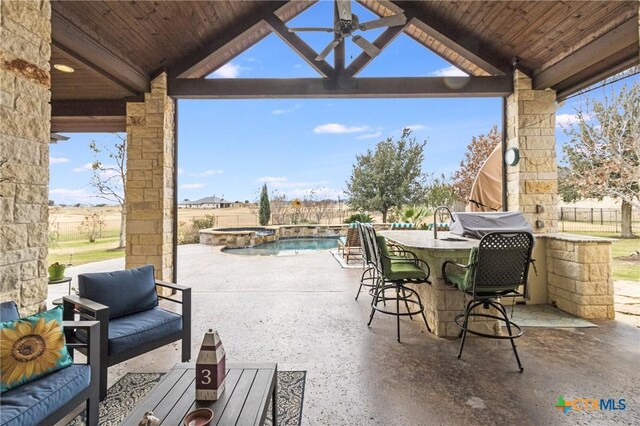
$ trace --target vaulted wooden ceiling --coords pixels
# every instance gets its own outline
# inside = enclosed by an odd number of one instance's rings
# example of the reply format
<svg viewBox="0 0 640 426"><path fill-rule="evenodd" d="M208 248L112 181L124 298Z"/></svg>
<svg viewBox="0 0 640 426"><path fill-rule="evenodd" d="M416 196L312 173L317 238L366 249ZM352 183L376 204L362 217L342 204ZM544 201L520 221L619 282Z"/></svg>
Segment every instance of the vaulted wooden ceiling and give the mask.
<svg viewBox="0 0 640 426"><path fill-rule="evenodd" d="M136 97L148 90L150 79L165 69L171 77L202 78L217 69L274 31L309 61L309 53L294 40L286 40L287 34L284 24L314 4L315 0L269 1L57 1L52 2L52 63L67 63L77 70L67 75L52 68L52 98L54 131L69 131L76 116L91 115L102 120L103 126L95 125L98 130L122 126L124 99ZM408 17L407 24L395 31L385 31L376 44L390 43L400 30L472 76L491 76L510 75L516 57L519 68L533 77L535 89L554 88L561 97L639 63L638 34L638 2L632 1L414 1L357 0L380 17L402 12ZM347 71L346 76L351 78L372 59L362 54ZM334 70L321 64L313 64L323 75ZM120 118L110 120L108 113Z"/></svg>

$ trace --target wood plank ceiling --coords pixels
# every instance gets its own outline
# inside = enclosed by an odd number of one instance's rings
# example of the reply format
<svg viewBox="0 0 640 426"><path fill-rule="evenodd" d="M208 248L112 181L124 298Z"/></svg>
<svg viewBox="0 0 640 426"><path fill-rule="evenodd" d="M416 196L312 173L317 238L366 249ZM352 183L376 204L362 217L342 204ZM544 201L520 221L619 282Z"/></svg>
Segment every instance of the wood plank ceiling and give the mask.
<svg viewBox="0 0 640 426"><path fill-rule="evenodd" d="M149 79L166 69L173 76L200 78L217 69L271 33L272 29L263 19L274 14L285 23L314 4L316 0L286 1L59 1L52 2L52 63L66 63L77 70L70 75L52 69L52 100L54 117L62 110L68 117L77 114L69 104L91 101L118 101L123 105L124 99L138 96L148 89ZM511 73L513 60L517 57L519 67L533 77L536 88L554 88L564 95L628 67L638 64L638 2L631 1L415 1L357 0L365 7L383 17L403 11L410 20L403 32L472 76L505 75Z"/></svg>

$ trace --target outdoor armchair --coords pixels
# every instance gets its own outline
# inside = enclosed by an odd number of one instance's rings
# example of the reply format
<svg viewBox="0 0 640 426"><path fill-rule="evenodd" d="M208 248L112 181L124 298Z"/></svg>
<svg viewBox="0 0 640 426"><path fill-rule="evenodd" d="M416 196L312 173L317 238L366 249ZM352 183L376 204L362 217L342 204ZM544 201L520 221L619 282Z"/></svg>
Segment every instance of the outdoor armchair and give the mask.
<svg viewBox="0 0 640 426"><path fill-rule="evenodd" d="M86 407L86 424L90 426L98 425L99 407L99 369L100 365L99 326L98 321L63 321L62 326L64 330L67 350L71 353L73 348L83 349L87 355L86 364L75 363L3 392L0 396L0 424L4 426L39 425L54 425L65 417L77 407L84 402ZM0 322L20 320L16 304L11 301L0 304ZM73 332L81 329L87 337L85 342L80 342L73 337Z"/></svg>
<svg viewBox="0 0 640 426"><path fill-rule="evenodd" d="M445 282L454 285L470 296L464 313L456 316L455 321L462 331L462 339L457 358L461 357L467 333L489 338L510 340L520 372L524 371L513 340L523 335L521 328L509 319L504 305L498 299L502 297L525 297L529 266L532 262L531 257L534 240L532 234L527 232L493 232L484 236L481 240L478 248L471 251L468 264L464 265L449 261L445 262L442 267L442 272ZM485 318L499 320L506 326L509 335L491 334L485 333L472 329L469 325L469 318ZM494 307L498 314L473 312L481 305L485 310ZM513 328L518 331L514 335Z"/></svg>
<svg viewBox="0 0 640 426"><path fill-rule="evenodd" d="M345 237L341 237L338 241L338 253L342 252L342 256L346 258L347 264L349 261L349 257L355 255L362 256L362 246L360 238L357 227L357 224L354 223L349 225L347 229L347 233Z"/></svg>
<svg viewBox="0 0 640 426"><path fill-rule="evenodd" d="M191 288L154 279L154 266L148 265L139 268L106 273L82 274L78 276L79 294L64 297L63 302L65 319L72 319L76 313L83 319L93 319L100 322L100 400L106 396L108 367L158 348L178 340L182 340L182 361L186 363L191 357ZM164 299L182 305L181 315L158 307L158 299ZM182 295L181 299L159 295L155 286L167 288ZM82 340L86 337L80 332L76 335Z"/></svg>

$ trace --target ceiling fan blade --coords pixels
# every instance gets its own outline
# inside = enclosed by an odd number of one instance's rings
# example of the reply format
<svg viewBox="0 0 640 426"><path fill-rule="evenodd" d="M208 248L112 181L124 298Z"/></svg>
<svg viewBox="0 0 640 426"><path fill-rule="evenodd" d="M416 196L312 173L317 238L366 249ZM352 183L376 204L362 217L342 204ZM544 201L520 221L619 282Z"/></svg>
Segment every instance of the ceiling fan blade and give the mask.
<svg viewBox="0 0 640 426"><path fill-rule="evenodd" d="M400 13L400 14L393 15L377 19L360 24L359 28L364 31L368 30L382 27L403 25L406 23L407 19L404 14Z"/></svg>
<svg viewBox="0 0 640 426"><path fill-rule="evenodd" d="M293 27L288 29L289 32L333 32L335 28L319 27Z"/></svg>
<svg viewBox="0 0 640 426"><path fill-rule="evenodd" d="M362 37L360 36L353 36L352 38L353 42L357 45L364 51L372 58L376 57L381 51L379 48Z"/></svg>
<svg viewBox="0 0 640 426"><path fill-rule="evenodd" d="M339 16L342 21L351 21L352 19L351 5L351 1L349 0L336 0L336 4Z"/></svg>
<svg viewBox="0 0 640 426"><path fill-rule="evenodd" d="M337 45L343 40L341 36L340 38L334 40L326 46L324 50L315 58L316 61L320 61L324 60Z"/></svg>

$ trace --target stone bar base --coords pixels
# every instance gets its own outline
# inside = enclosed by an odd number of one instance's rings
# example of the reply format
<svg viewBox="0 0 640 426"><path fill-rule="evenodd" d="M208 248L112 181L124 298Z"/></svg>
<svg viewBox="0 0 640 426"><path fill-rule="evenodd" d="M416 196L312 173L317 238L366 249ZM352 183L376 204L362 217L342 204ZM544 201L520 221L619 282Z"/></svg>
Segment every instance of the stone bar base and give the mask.
<svg viewBox="0 0 640 426"><path fill-rule="evenodd" d="M614 319L613 283L611 265L611 239L567 234L546 234L544 237L546 249L548 304L549 303L570 314L587 319Z"/></svg>

